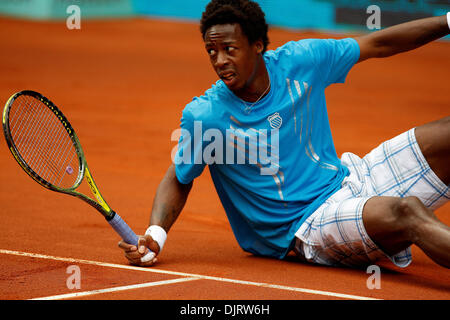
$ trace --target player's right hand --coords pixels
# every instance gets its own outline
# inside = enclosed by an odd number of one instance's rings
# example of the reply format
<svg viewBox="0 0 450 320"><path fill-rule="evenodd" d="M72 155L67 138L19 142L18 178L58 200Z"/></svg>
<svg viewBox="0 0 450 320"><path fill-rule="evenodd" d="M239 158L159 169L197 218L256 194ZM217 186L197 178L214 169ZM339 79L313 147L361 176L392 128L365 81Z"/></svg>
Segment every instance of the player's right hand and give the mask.
<svg viewBox="0 0 450 320"><path fill-rule="evenodd" d="M157 262L157 258L156 257L160 251L158 243L152 239L151 235L145 235L140 237L139 235L138 246L129 244L122 240L118 244L119 248L123 249L125 256L132 265L140 266L144 267L151 266Z"/></svg>

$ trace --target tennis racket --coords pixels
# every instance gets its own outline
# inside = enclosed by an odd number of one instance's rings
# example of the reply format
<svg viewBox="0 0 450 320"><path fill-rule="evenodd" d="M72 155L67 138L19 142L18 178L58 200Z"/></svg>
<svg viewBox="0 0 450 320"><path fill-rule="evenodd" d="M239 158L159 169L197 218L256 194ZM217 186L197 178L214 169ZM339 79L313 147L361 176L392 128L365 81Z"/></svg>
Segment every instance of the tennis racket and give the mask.
<svg viewBox="0 0 450 320"><path fill-rule="evenodd" d="M74 130L65 116L49 99L37 92L26 90L12 95L6 103L3 113L3 129L8 147L15 159L27 174L42 186L50 190L74 196L85 201L100 212L112 227L127 243L137 245L138 237L120 216L110 208L101 195L88 168L82 148ZM91 197L77 190L84 179L92 193Z"/></svg>

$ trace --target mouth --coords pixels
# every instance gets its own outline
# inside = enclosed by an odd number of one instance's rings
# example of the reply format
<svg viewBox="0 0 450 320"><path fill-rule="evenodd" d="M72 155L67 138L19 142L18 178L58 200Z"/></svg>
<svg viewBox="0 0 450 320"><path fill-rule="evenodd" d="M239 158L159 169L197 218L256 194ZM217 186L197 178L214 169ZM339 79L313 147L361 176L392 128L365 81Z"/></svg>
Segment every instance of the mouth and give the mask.
<svg viewBox="0 0 450 320"><path fill-rule="evenodd" d="M232 84L235 80L236 79L236 75L234 72L230 71L220 72L219 75L220 79L228 86Z"/></svg>

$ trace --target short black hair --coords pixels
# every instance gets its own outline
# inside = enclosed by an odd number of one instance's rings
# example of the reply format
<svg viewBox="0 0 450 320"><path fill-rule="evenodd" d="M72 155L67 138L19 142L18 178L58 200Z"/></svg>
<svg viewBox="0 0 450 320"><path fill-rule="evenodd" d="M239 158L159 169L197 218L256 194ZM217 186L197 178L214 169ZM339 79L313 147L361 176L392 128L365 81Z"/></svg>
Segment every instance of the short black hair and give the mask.
<svg viewBox="0 0 450 320"><path fill-rule="evenodd" d="M237 23L241 26L242 31L246 36L251 44L258 40L262 40L264 46L263 53L266 51L269 43L268 34L268 25L265 19L265 15L258 3L250 0L212 0L206 7L200 22L200 29L203 39L205 38L206 31L211 27L215 25L230 24Z"/></svg>

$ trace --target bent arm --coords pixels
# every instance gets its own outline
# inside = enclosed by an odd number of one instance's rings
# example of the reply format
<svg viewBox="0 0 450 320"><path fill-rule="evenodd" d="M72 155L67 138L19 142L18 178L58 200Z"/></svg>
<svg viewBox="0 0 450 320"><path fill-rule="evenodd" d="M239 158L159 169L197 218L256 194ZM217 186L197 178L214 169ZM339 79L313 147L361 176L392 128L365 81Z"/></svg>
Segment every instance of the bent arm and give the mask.
<svg viewBox="0 0 450 320"><path fill-rule="evenodd" d="M168 169L158 188L154 199L150 221L150 225L160 225L167 233L178 217L184 206L188 197L190 191L192 187L193 183L184 185L179 182L176 176L175 169L175 165L172 164Z"/></svg>
<svg viewBox="0 0 450 320"><path fill-rule="evenodd" d="M358 62L371 58L377 58L388 57L403 52L415 49L432 41L436 40L449 34L450 30L447 20L447 15L416 20L394 26L359 37L355 38L360 47L360 57Z"/></svg>

